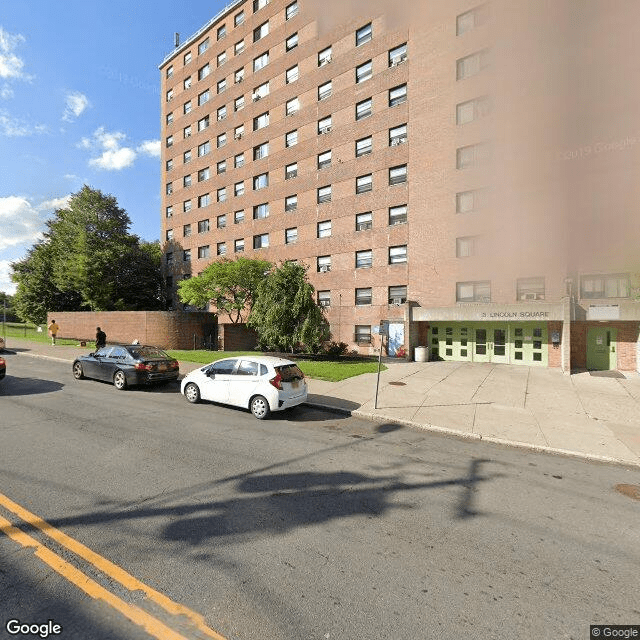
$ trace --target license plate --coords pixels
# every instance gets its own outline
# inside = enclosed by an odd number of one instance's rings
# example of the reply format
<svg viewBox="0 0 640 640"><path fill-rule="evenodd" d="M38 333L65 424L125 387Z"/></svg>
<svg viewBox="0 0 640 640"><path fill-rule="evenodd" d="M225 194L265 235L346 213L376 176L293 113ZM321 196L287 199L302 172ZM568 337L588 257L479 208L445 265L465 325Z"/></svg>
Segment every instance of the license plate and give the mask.
<svg viewBox="0 0 640 640"><path fill-rule="evenodd" d="M163 364L162 364L158 366L158 370L161 371L166 371L167 369L167 365Z"/></svg>

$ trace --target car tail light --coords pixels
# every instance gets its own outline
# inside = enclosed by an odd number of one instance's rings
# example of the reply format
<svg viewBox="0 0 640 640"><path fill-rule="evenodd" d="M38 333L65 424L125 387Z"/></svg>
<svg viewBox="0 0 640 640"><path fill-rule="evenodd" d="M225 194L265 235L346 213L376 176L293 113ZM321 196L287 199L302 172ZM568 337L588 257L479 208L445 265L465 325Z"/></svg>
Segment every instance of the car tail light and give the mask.
<svg viewBox="0 0 640 640"><path fill-rule="evenodd" d="M4 358L0 357L0 365L6 365L6 362Z"/></svg>
<svg viewBox="0 0 640 640"><path fill-rule="evenodd" d="M277 389L282 391L282 384L281 386L282 377L278 372L277 375L269 380L269 383Z"/></svg>
<svg viewBox="0 0 640 640"><path fill-rule="evenodd" d="M171 368L175 369L179 369L179 362L176 360L175 360L170 364Z"/></svg>
<svg viewBox="0 0 640 640"><path fill-rule="evenodd" d="M145 363L141 362L138 362L140 363L136 363L134 368L137 370L142 371L151 371L153 367L151 366L153 365Z"/></svg>

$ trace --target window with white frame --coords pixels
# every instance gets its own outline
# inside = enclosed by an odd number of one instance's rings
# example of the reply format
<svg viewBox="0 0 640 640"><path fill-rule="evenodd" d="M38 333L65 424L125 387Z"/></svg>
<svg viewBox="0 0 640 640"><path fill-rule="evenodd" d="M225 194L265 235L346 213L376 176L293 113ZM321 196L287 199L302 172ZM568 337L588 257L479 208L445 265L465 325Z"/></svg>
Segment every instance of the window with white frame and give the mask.
<svg viewBox="0 0 640 640"><path fill-rule="evenodd" d="M371 268L372 266L373 250L362 250L355 253L355 269L366 268Z"/></svg>
<svg viewBox="0 0 640 640"><path fill-rule="evenodd" d="M298 236L298 231L297 227L293 227L285 229L285 244L291 244L297 242Z"/></svg>
<svg viewBox="0 0 640 640"><path fill-rule="evenodd" d="M267 111L253 118L253 130L256 131L269 125L269 112Z"/></svg>
<svg viewBox="0 0 640 640"><path fill-rule="evenodd" d="M456 238L456 258L462 258L471 257L476 255L478 240L478 236L465 236Z"/></svg>
<svg viewBox="0 0 640 640"><path fill-rule="evenodd" d="M267 96L270 91L270 86L269 81L261 84L254 88L252 96L253 101L256 101Z"/></svg>
<svg viewBox="0 0 640 640"><path fill-rule="evenodd" d="M294 65L294 66L286 70L286 84L288 84L297 81L299 76L299 69L298 65Z"/></svg>
<svg viewBox="0 0 640 640"><path fill-rule="evenodd" d="M170 183L166 183L165 188L165 192L168 196L169 195L173 193L173 187L172 182L168 182Z"/></svg>
<svg viewBox="0 0 640 640"><path fill-rule="evenodd" d="M360 176L356 178L356 194L361 194L372 190L372 174L365 174L367 175Z"/></svg>
<svg viewBox="0 0 640 640"><path fill-rule="evenodd" d="M241 181L234 183L234 196L237 197L244 195L245 191L245 186L244 181Z"/></svg>
<svg viewBox="0 0 640 640"><path fill-rule="evenodd" d="M208 167L201 169L198 172L198 177L197 175L198 182L207 181L210 177L210 169L211 168Z"/></svg>
<svg viewBox="0 0 640 640"><path fill-rule="evenodd" d="M186 164L190 162L192 158L192 151L190 150L188 150L183 153L183 164Z"/></svg>
<svg viewBox="0 0 640 640"><path fill-rule="evenodd" d="M263 219L269 216L269 203L262 203L253 207L253 219Z"/></svg>
<svg viewBox="0 0 640 640"><path fill-rule="evenodd" d="M288 20L292 19L294 16L298 14L298 3L299 2L295 1L287 5L285 12L285 19Z"/></svg>
<svg viewBox="0 0 640 640"><path fill-rule="evenodd" d="M300 107L299 98L295 97L286 102L286 115L288 116L293 115L299 111Z"/></svg>
<svg viewBox="0 0 640 640"><path fill-rule="evenodd" d="M244 23L245 18L245 14L244 11L241 11L235 15L234 18L234 27L237 27Z"/></svg>
<svg viewBox="0 0 640 640"><path fill-rule="evenodd" d="M285 48L287 52L297 47L299 42L298 33L296 32L287 38L285 42Z"/></svg>
<svg viewBox="0 0 640 640"><path fill-rule="evenodd" d="M393 107L406 102L407 98L407 85L403 84L393 88L389 89L388 96L389 103L389 107Z"/></svg>
<svg viewBox="0 0 640 640"><path fill-rule="evenodd" d="M192 233L192 226L190 223L188 224L183 225L183 237L190 237Z"/></svg>
<svg viewBox="0 0 640 640"><path fill-rule="evenodd" d="M461 14L456 17L456 35L460 36L468 32L485 23L487 16L487 9L486 5L481 5Z"/></svg>
<svg viewBox="0 0 640 640"><path fill-rule="evenodd" d="M355 109L355 117L356 121L361 120L372 115L372 98L368 98L364 100L357 103Z"/></svg>
<svg viewBox="0 0 640 640"><path fill-rule="evenodd" d="M220 67L227 62L227 56L226 51L224 51L217 55L217 67Z"/></svg>
<svg viewBox="0 0 640 640"><path fill-rule="evenodd" d="M218 242L216 246L216 252L218 256L221 256L226 254L227 250L226 242Z"/></svg>
<svg viewBox="0 0 640 640"><path fill-rule="evenodd" d="M355 305L359 306L372 305L372 287L366 287L364 288L355 288Z"/></svg>
<svg viewBox="0 0 640 640"><path fill-rule="evenodd" d="M298 129L286 133L285 138L285 147L290 147L295 146L298 142Z"/></svg>
<svg viewBox="0 0 640 640"><path fill-rule="evenodd" d="M217 148L220 148L226 145L227 141L227 135L226 133L222 133L217 136Z"/></svg>
<svg viewBox="0 0 640 640"><path fill-rule="evenodd" d="M331 115L323 118L318 121L317 129L319 134L325 134L331 132L332 123L332 119Z"/></svg>
<svg viewBox="0 0 640 640"><path fill-rule="evenodd" d="M244 124L240 124L234 128L234 140L238 140L242 138L244 134Z"/></svg>
<svg viewBox="0 0 640 640"><path fill-rule="evenodd" d="M238 55L244 51L245 46L244 39L241 40L235 43L234 48L234 55Z"/></svg>
<svg viewBox="0 0 640 640"><path fill-rule="evenodd" d="M332 157L332 152L333 151L329 150L318 154L317 159L317 165L318 169L322 169L331 165Z"/></svg>
<svg viewBox="0 0 640 640"><path fill-rule="evenodd" d="M289 212L297 210L297 205L298 201L297 194L296 194L285 197L285 212Z"/></svg>
<svg viewBox="0 0 640 640"><path fill-rule="evenodd" d="M243 66L234 72L234 82L237 84L243 81L244 79L244 75L245 71Z"/></svg>
<svg viewBox="0 0 640 640"><path fill-rule="evenodd" d="M183 187L187 188L191 186L192 184L192 178L191 174L188 174L183 176Z"/></svg>
<svg viewBox="0 0 640 640"><path fill-rule="evenodd" d="M166 78L170 78L172 77L174 72L174 69L173 64L166 69Z"/></svg>
<svg viewBox="0 0 640 640"><path fill-rule="evenodd" d="M217 109L217 120L220 121L224 120L227 116L227 109L225 104Z"/></svg>
<svg viewBox="0 0 640 640"><path fill-rule="evenodd" d="M456 213L470 213L478 210L480 202L479 190L467 190L469 191L458 192L456 195Z"/></svg>
<svg viewBox="0 0 640 640"><path fill-rule="evenodd" d="M227 168L227 164L226 160L222 160L222 161L217 162L216 166L217 172L217 174L221 174L225 173Z"/></svg>
<svg viewBox="0 0 640 640"><path fill-rule="evenodd" d="M480 143L456 149L456 168L462 170L480 166L486 163L489 157L489 145L486 143Z"/></svg>
<svg viewBox="0 0 640 640"><path fill-rule="evenodd" d="M456 79L459 80L465 79L473 76L479 73L489 65L489 57L488 50L483 50L461 58L456 61Z"/></svg>
<svg viewBox="0 0 640 640"><path fill-rule="evenodd" d="M318 204L331 202L332 194L332 190L331 185L327 185L317 189L317 202Z"/></svg>
<svg viewBox="0 0 640 640"><path fill-rule="evenodd" d="M317 292L317 297L318 305L322 307L327 307L331 306L331 301L330 290L323 290Z"/></svg>
<svg viewBox="0 0 640 640"><path fill-rule="evenodd" d="M332 220L322 221L317 223L317 238L326 238L332 235Z"/></svg>
<svg viewBox="0 0 640 640"><path fill-rule="evenodd" d="M173 134L166 137L166 143L165 143L167 148L173 146L174 140Z"/></svg>
<svg viewBox="0 0 640 640"><path fill-rule="evenodd" d="M518 278L516 288L516 297L518 301L535 300L545 300L545 277L531 277L529 278Z"/></svg>
<svg viewBox="0 0 640 640"><path fill-rule="evenodd" d="M269 154L269 142L264 142L255 146L253 149L253 160L259 160L268 156Z"/></svg>
<svg viewBox="0 0 640 640"><path fill-rule="evenodd" d="M209 245L206 245L198 247L198 259L202 259L210 257L210 247Z"/></svg>
<svg viewBox="0 0 640 640"><path fill-rule="evenodd" d="M243 94L242 96L240 96L234 100L234 111L237 112L244 108L245 104L245 99Z"/></svg>
<svg viewBox="0 0 640 640"><path fill-rule="evenodd" d="M221 229L226 227L226 223L227 219L226 214L222 214L222 215L217 216L216 224L217 228Z"/></svg>
<svg viewBox="0 0 640 640"><path fill-rule="evenodd" d="M166 92L166 101L168 102L172 100L174 96L174 89L172 88Z"/></svg>
<svg viewBox="0 0 640 640"><path fill-rule="evenodd" d="M217 189L216 195L217 199L217 202L222 202L226 201L227 197L227 192L226 187L222 187Z"/></svg>
<svg viewBox="0 0 640 640"><path fill-rule="evenodd" d="M401 205L399 206L390 207L388 213L389 213L388 220L390 226L398 225L399 224L403 224L407 222L407 205Z"/></svg>
<svg viewBox="0 0 640 640"><path fill-rule="evenodd" d="M192 210L192 200L190 199L186 199L188 200L183 201L183 212L187 213L188 212Z"/></svg>
<svg viewBox="0 0 640 640"><path fill-rule="evenodd" d="M253 71L256 72L265 67L269 62L269 52L267 51L258 56L254 58L253 63Z"/></svg>
<svg viewBox="0 0 640 640"><path fill-rule="evenodd" d="M253 237L253 248L256 249L265 248L269 247L269 236L268 232L263 234L255 235Z"/></svg>
<svg viewBox="0 0 640 640"><path fill-rule="evenodd" d="M244 239L236 239L234 242L234 252L239 253L244 252L245 247L245 243Z"/></svg>
<svg viewBox="0 0 640 640"><path fill-rule="evenodd" d="M389 185L391 186L401 184L407 182L407 166L408 165L404 164L389 168Z"/></svg>
<svg viewBox="0 0 640 640"><path fill-rule="evenodd" d="M403 124L398 126L390 128L389 131L389 146L396 146L407 142L407 124Z"/></svg>
<svg viewBox="0 0 640 640"><path fill-rule="evenodd" d="M188 262L191 261L191 250L189 249L185 249L187 250L183 250L183 260L184 262Z"/></svg>
<svg viewBox="0 0 640 640"><path fill-rule="evenodd" d="M329 46L318 53L318 67L321 67L331 62L332 56L332 48L333 47Z"/></svg>
<svg viewBox="0 0 640 640"><path fill-rule="evenodd" d="M259 190L268 187L269 183L269 176L268 172L264 172L266 173L259 174L253 177L253 190Z"/></svg>
<svg viewBox="0 0 640 640"><path fill-rule="evenodd" d="M372 59L360 65L355 68L355 78L356 84L364 82L372 77Z"/></svg>
<svg viewBox="0 0 640 640"><path fill-rule="evenodd" d="M471 281L467 282L456 282L456 302L491 302L491 285L490 281Z"/></svg>
<svg viewBox="0 0 640 640"><path fill-rule="evenodd" d="M328 81L318 87L318 100L320 101L326 99L331 96L332 92L332 81Z"/></svg>
<svg viewBox="0 0 640 640"><path fill-rule="evenodd" d="M269 22L267 21L256 27L253 31L253 39L254 43L265 37L269 32Z"/></svg>
<svg viewBox="0 0 640 640"><path fill-rule="evenodd" d="M210 100L210 92L208 89L198 95L198 105L201 106Z"/></svg>
<svg viewBox="0 0 640 640"><path fill-rule="evenodd" d="M192 53L190 52L186 52L183 58L183 63L185 66L191 62L192 58Z"/></svg>
<svg viewBox="0 0 640 640"><path fill-rule="evenodd" d="M388 51L388 63L389 67L394 67L406 61L407 57L407 43L402 44Z"/></svg>
<svg viewBox="0 0 640 640"><path fill-rule="evenodd" d="M200 220L198 223L198 232L199 234L204 233L206 233L210 231L210 220L208 219L203 219L205 220Z"/></svg>
<svg viewBox="0 0 640 640"><path fill-rule="evenodd" d="M367 24L357 30L355 40L356 47L369 42L372 38L372 23Z"/></svg>
<svg viewBox="0 0 640 640"><path fill-rule="evenodd" d="M198 46L198 55L200 55L204 53L209 48L210 44L209 38L206 38L205 40L201 42Z"/></svg>
<svg viewBox="0 0 640 640"><path fill-rule="evenodd" d="M400 304L404 304L407 300L407 285L397 285L393 286L388 286L388 305Z"/></svg>
<svg viewBox="0 0 640 640"><path fill-rule="evenodd" d="M170 171L172 170L174 165L173 160L174 159L168 159L165 165L166 171Z"/></svg>
<svg viewBox="0 0 640 640"><path fill-rule="evenodd" d="M183 106L183 113L186 115L190 113L192 109L192 102L193 101L189 100L185 102Z"/></svg>
<svg viewBox="0 0 640 640"><path fill-rule="evenodd" d="M190 88L192 84L192 77L190 76L186 78L185 78L183 82L183 86L184 90L186 90Z"/></svg>
<svg viewBox="0 0 640 640"><path fill-rule="evenodd" d="M201 157L208 154L210 151L210 141L206 141L198 145L198 157Z"/></svg>
<svg viewBox="0 0 640 640"><path fill-rule="evenodd" d="M318 256L317 261L317 272L321 273L330 272L331 270L331 256Z"/></svg>
<svg viewBox="0 0 640 640"><path fill-rule="evenodd" d="M217 82L216 89L217 87L217 94L220 94L226 90L227 86L226 78L223 78ZM200 101L199 104L201 104Z"/></svg>
<svg viewBox="0 0 640 640"><path fill-rule="evenodd" d="M173 112L171 112L166 115L166 124L169 125L173 123L174 119L174 117Z"/></svg>
<svg viewBox="0 0 640 640"><path fill-rule="evenodd" d="M404 245L399 246L389 247L389 264L403 264L407 262L407 247L408 246Z"/></svg>
<svg viewBox="0 0 640 640"><path fill-rule="evenodd" d="M235 168L239 168L243 166L244 164L244 152L242 152L234 156L234 166Z"/></svg>
<svg viewBox="0 0 640 640"><path fill-rule="evenodd" d="M285 171L285 180L291 179L297 177L298 173L298 166L297 162L295 162L287 165L286 164Z"/></svg>
<svg viewBox="0 0 640 640"><path fill-rule="evenodd" d="M171 206L167 206L165 210L165 214L166 218L171 218L173 215L173 206L169 205Z"/></svg>
<svg viewBox="0 0 640 640"><path fill-rule="evenodd" d="M483 96L456 105L456 124L461 125L469 123L486 116L490 113L491 105L488 96Z"/></svg>
<svg viewBox="0 0 640 640"><path fill-rule="evenodd" d="M234 212L234 224L239 224L243 222L245 218L245 214L244 210L238 210Z"/></svg>
<svg viewBox="0 0 640 640"><path fill-rule="evenodd" d="M630 279L629 274L602 274L598 275L585 275L581 277L580 297L584 299L611 298L628 298L630 295Z"/></svg>
<svg viewBox="0 0 640 640"><path fill-rule="evenodd" d="M202 131L209 127L210 125L210 117L211 116L207 115L199 120L198 121L198 131Z"/></svg>
<svg viewBox="0 0 640 640"><path fill-rule="evenodd" d="M254 13L263 8L269 4L269 0L253 0L253 9Z"/></svg>
<svg viewBox="0 0 640 640"><path fill-rule="evenodd" d="M217 39L218 41L226 37L226 25L222 25L218 27L217 32Z"/></svg>
<svg viewBox="0 0 640 640"><path fill-rule="evenodd" d="M355 156L359 157L370 154L372 151L372 137L368 135L368 137L357 140L355 146Z"/></svg>
<svg viewBox="0 0 640 640"><path fill-rule="evenodd" d="M359 344L370 344L372 341L371 329L371 325L355 325L354 330L354 341Z"/></svg>
<svg viewBox="0 0 640 640"><path fill-rule="evenodd" d="M372 227L372 212L371 211L367 212L356 214L355 220L356 224L356 231L361 231L370 230Z"/></svg>

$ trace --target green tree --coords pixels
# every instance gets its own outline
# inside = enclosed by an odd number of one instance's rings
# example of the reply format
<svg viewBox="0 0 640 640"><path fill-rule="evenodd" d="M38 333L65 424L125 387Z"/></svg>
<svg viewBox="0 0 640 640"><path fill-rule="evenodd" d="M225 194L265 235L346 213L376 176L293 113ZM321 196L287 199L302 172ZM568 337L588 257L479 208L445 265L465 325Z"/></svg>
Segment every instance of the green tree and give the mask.
<svg viewBox="0 0 640 640"><path fill-rule="evenodd" d="M204 307L210 303L214 305L218 313L227 313L232 323L239 323L250 313L255 303L258 287L272 267L270 262L263 260L256 260L240 257L235 260L231 260L227 258L214 262L207 266L200 275L181 281L178 286L178 296L183 303L199 307Z"/></svg>
<svg viewBox="0 0 640 640"><path fill-rule="evenodd" d="M291 351L300 348L307 352L319 352L322 343L329 339L329 327L322 308L317 305L314 298L314 287L307 281L307 267L299 264L284 262L263 279L258 288L258 296L246 324L258 333L260 345L267 348L273 348L283 351Z"/></svg>

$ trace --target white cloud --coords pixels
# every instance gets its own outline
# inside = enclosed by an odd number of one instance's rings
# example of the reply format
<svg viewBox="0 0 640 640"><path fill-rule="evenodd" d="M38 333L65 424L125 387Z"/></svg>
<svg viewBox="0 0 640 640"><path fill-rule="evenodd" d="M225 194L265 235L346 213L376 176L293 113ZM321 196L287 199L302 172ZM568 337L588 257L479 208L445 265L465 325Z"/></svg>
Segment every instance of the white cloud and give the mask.
<svg viewBox="0 0 640 640"><path fill-rule="evenodd" d="M0 250L16 245L27 243L31 244L41 238L44 227L45 216L38 208L33 206L26 198L18 196L0 197L0 227L2 231L0 238Z"/></svg>
<svg viewBox="0 0 640 640"><path fill-rule="evenodd" d="M45 125L34 125L22 120L14 118L5 111L0 111L0 135L11 137L22 137L31 135L44 133L47 130Z"/></svg>
<svg viewBox="0 0 640 640"><path fill-rule="evenodd" d="M83 94L79 92L72 92L67 94L66 99L66 106L62 118L65 122L72 122L84 112L86 108L90 106L90 103L87 97Z"/></svg>
<svg viewBox="0 0 640 640"><path fill-rule="evenodd" d="M16 290L16 284L11 281L10 277L11 269L9 260L0 260L0 290L10 295L15 294Z"/></svg>
<svg viewBox="0 0 640 640"><path fill-rule="evenodd" d="M100 157L89 159L89 165L106 170L120 170L130 166L134 163L136 156L136 152L130 148L124 147L119 149L105 150Z"/></svg>
<svg viewBox="0 0 640 640"><path fill-rule="evenodd" d="M0 26L0 78L30 80L33 78L24 72L24 61L13 52L25 39L21 34L10 34Z"/></svg>
<svg viewBox="0 0 640 640"><path fill-rule="evenodd" d="M121 143L126 139L126 135L121 132L107 132L103 127L99 127L94 133L92 138L83 138L77 146L101 154L97 156L89 159L89 165L100 169L109 170L120 170L133 165L137 155L135 150L126 146L121 146Z"/></svg>
<svg viewBox="0 0 640 640"><path fill-rule="evenodd" d="M13 90L9 85L5 84L0 90L0 98L6 100L13 98L14 94Z"/></svg>
<svg viewBox="0 0 640 640"><path fill-rule="evenodd" d="M161 145L160 140L145 140L138 146L137 151L143 154L153 157L161 157Z"/></svg>

